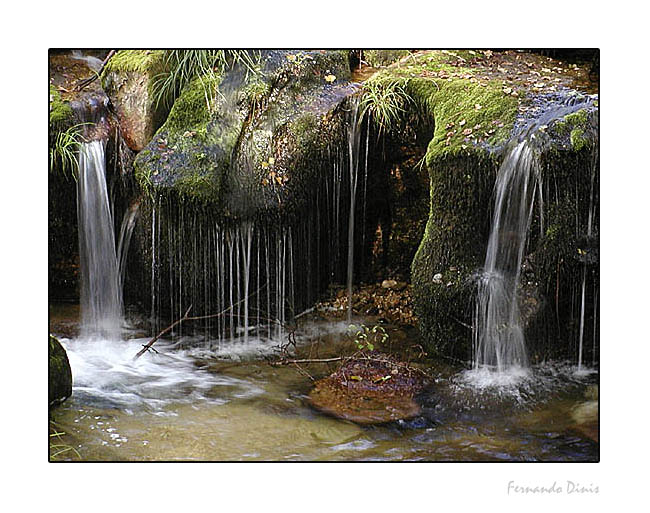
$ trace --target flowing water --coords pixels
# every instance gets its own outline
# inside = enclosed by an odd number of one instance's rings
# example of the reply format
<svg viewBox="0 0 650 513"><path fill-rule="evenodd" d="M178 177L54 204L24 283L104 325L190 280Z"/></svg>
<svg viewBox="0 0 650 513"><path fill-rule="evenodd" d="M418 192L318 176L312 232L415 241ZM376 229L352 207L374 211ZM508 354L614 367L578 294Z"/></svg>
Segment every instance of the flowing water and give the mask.
<svg viewBox="0 0 650 513"><path fill-rule="evenodd" d="M95 337L112 339L119 339L122 320L122 298L112 212L106 182L104 141L96 140L81 145L79 156L78 198L77 205L78 212L81 283L80 297L82 314L81 325L82 336L91 338Z"/></svg>
<svg viewBox="0 0 650 513"><path fill-rule="evenodd" d="M479 280L476 306L474 338L475 356L474 367L478 369L484 367L503 372L513 367L524 368L528 366L524 336L520 320L517 296L520 271L539 175L539 169L531 142L526 137L509 151L499 171L495 187L496 198L494 214L483 273Z"/></svg>
<svg viewBox="0 0 650 513"><path fill-rule="evenodd" d="M359 97L354 97L352 101L352 110L349 122L348 131L348 150L349 158L348 165L350 184L349 183L350 200L350 204L348 224L348 248L347 271L348 305L348 321L352 321L352 291L354 267L355 215L359 168L360 146L361 129L360 122L360 101Z"/></svg>
<svg viewBox="0 0 650 513"><path fill-rule="evenodd" d="M466 383L458 369L439 362L427 362L435 377L435 384L419 398L423 413L414 419L375 426L360 426L330 417L311 408L307 398L313 382L293 367L272 367L261 356L275 353L276 340L251 336L246 346L239 341L221 344L221 350L207 350L200 341L184 337L156 342L157 353L148 353L134 361L133 356L149 338L134 338L120 342L107 340L96 343L73 337L62 337L72 368L74 383L73 396L52 413L57 430L64 432L63 443L73 446L83 460L96 461L186 460L213 461L339 461L343 460L368 461L597 461L599 446L590 437L598 433L593 415L585 421L577 415L595 402L586 397L595 376L574 376L569 366L536 367L533 378L515 383ZM335 355L351 343L343 336L347 323L305 321L297 331L298 346L305 349L315 342L320 358ZM66 322L74 322L75 309L53 307L51 319L54 332ZM325 376L334 369L314 365L308 369L315 379ZM392 338L399 339L401 332L388 328ZM65 453L70 460L78 459L75 454Z"/></svg>

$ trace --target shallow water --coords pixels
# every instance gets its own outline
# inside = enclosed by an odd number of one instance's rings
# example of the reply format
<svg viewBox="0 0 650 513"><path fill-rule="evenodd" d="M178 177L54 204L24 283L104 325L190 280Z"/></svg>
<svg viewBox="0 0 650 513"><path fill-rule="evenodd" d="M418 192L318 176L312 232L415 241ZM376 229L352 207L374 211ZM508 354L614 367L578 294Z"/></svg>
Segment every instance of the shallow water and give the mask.
<svg viewBox="0 0 650 513"><path fill-rule="evenodd" d="M599 445L589 437L594 435L593 385L598 375L584 372L578 375L571 366L555 364L537 367L527 374L496 382L487 375L479 375L438 362L426 362L435 379L430 389L421 395L422 414L415 419L374 426L360 426L325 415L309 407L307 398L312 380L292 367L273 367L261 356L272 353L277 342L249 338L248 346L222 344L216 353L197 348L191 339L156 342L157 353L147 353L134 362L133 357L149 338L133 338L125 342L93 341L62 337L72 368L74 383L73 396L53 412L56 429L63 433L62 442L75 448L56 459L96 461L183 460L216 461L264 460L269 461L419 461L598 461ZM323 322L304 324L297 338L304 351L317 339L319 357L331 356L341 347L345 325ZM74 322L65 319L77 311L71 308L53 310L51 317L53 332ZM316 380L335 368L313 365L307 369Z"/></svg>

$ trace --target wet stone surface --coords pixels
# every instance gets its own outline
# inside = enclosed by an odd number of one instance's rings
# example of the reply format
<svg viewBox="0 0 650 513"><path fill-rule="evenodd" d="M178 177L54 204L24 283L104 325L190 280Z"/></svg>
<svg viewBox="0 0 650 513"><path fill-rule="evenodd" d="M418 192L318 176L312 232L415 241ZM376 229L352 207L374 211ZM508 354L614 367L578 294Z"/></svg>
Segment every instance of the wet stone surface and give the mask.
<svg viewBox="0 0 650 513"><path fill-rule="evenodd" d="M420 370L385 354L370 352L345 362L336 372L317 382L310 395L310 402L315 408L333 416L361 424L375 424L416 417L421 410L414 397L428 382L427 374Z"/></svg>

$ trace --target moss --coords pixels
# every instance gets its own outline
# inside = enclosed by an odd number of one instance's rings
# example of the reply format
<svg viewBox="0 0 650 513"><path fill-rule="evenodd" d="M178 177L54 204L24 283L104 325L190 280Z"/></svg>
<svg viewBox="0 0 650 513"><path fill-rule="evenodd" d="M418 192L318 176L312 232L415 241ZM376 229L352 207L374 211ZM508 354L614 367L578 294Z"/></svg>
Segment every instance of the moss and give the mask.
<svg viewBox="0 0 650 513"><path fill-rule="evenodd" d="M587 127L589 117L587 109L581 109L573 113L567 115L563 118L555 121L552 124L554 132L558 135L568 135L574 128L578 128L584 131Z"/></svg>
<svg viewBox="0 0 650 513"><path fill-rule="evenodd" d="M363 53L364 59L371 67L381 67L389 65L412 53L408 50L398 49L396 50L364 50Z"/></svg>
<svg viewBox="0 0 650 513"><path fill-rule="evenodd" d="M156 74L165 70L165 51L161 50L120 50L110 59L103 71L103 75L112 72L134 72Z"/></svg>
<svg viewBox="0 0 650 513"><path fill-rule="evenodd" d="M49 120L50 128L53 129L60 130L71 124L73 117L73 112L68 102L63 101L60 92L52 85L50 85L49 116Z"/></svg>
<svg viewBox="0 0 650 513"><path fill-rule="evenodd" d="M190 171L179 178L174 185L175 189L183 196L192 198L201 201L210 201L219 197L220 182L215 175L203 175L196 171Z"/></svg>
<svg viewBox="0 0 650 513"><path fill-rule="evenodd" d="M483 82L474 77L475 69L449 64L471 56L464 51L451 52L433 52L415 55L403 66L394 66L373 76L368 82L392 81L401 82L419 115L435 120L435 130L426 155L426 161L430 168L437 161L462 153L471 148L479 151L483 148L498 146L506 141L511 133L518 109L518 99L503 92L503 84L499 80Z"/></svg>
<svg viewBox="0 0 650 513"><path fill-rule="evenodd" d="M57 339L51 335L49 336L48 359L48 373L49 381L48 397L50 407L62 402L72 394L72 375L70 365L65 350Z"/></svg>
<svg viewBox="0 0 650 513"><path fill-rule="evenodd" d="M586 147L590 143L589 139L585 135L583 130L579 128L575 128L570 132L570 137L571 145L574 150L579 151Z"/></svg>
<svg viewBox="0 0 650 513"><path fill-rule="evenodd" d="M211 200L218 200L223 174L230 164L231 151L237 140L239 126L231 117L235 114L228 109L218 110L223 98L218 90L221 78L213 73L193 79L183 90L181 94L176 100L165 122L147 147L139 153L134 162L135 177L142 188L149 193L154 183L174 187L183 197L192 197L202 201Z"/></svg>
<svg viewBox="0 0 650 513"><path fill-rule="evenodd" d="M221 76L212 74L195 78L184 88L181 94L174 104L165 123L161 128L163 132L176 133L195 130L204 130L209 122L219 94L217 89L221 81Z"/></svg>

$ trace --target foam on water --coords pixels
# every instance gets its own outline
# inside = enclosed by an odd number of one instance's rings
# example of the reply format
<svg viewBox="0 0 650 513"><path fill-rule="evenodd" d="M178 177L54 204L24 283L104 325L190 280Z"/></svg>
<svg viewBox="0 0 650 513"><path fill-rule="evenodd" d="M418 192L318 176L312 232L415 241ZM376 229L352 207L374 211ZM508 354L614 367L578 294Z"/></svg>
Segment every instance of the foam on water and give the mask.
<svg viewBox="0 0 650 513"><path fill-rule="evenodd" d="M243 398L261 394L264 390L246 381L208 371L198 365L193 351L176 349L168 342L161 340L156 344L157 353L150 352L135 360L134 356L149 339L133 339L126 341L70 339L61 338L61 342L67 351L73 375L73 398L84 403L116 408L147 407L158 409L171 403L182 403L202 401L224 403L231 397ZM223 394L218 392L218 387L226 387Z"/></svg>
<svg viewBox="0 0 650 513"><path fill-rule="evenodd" d="M455 396L464 398L468 405L496 402L503 400L523 406L530 407L548 400L556 394L567 391L574 387L581 387L592 381L591 376L599 372L594 369L579 369L574 365L567 362L546 362L527 368L513 366L502 372L495 372L488 368L474 368L463 371L453 376L450 382L450 389Z"/></svg>

